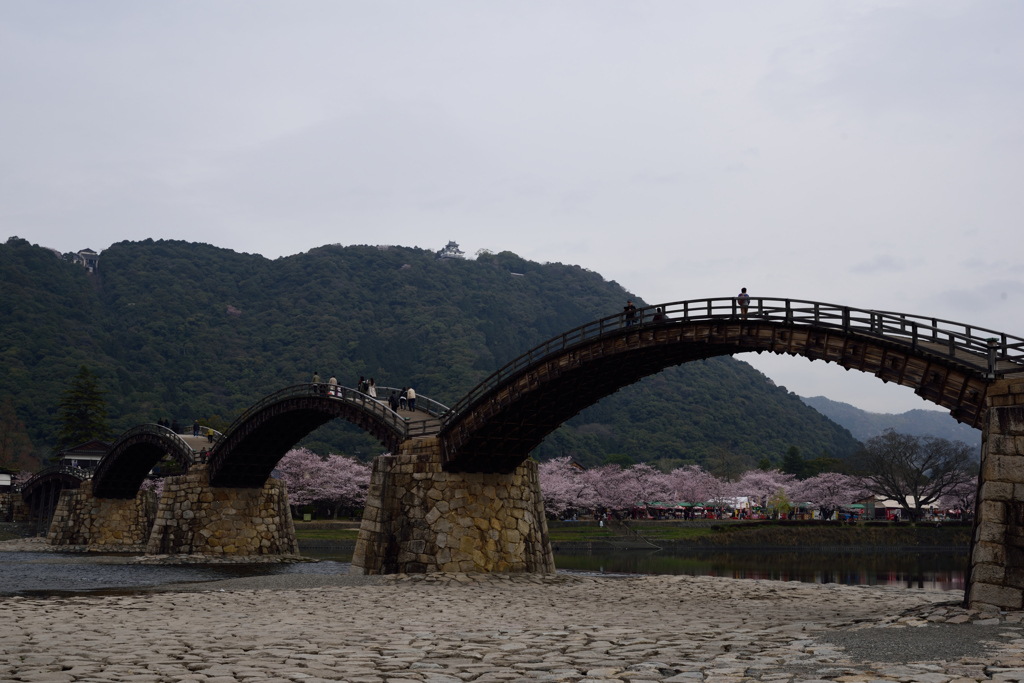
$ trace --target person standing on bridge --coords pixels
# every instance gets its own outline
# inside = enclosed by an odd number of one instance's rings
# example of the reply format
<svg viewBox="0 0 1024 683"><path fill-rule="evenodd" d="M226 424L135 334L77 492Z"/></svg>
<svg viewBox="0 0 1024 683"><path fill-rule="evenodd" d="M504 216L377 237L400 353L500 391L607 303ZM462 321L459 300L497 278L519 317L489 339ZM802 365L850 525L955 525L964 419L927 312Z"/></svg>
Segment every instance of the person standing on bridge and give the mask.
<svg viewBox="0 0 1024 683"><path fill-rule="evenodd" d="M623 307L626 327L634 325L636 321L636 308L631 300L627 300L627 305Z"/></svg>
<svg viewBox="0 0 1024 683"><path fill-rule="evenodd" d="M745 287L741 289L741 293L736 297L736 301L740 308L742 318L747 319L748 310L750 302L750 297Z"/></svg>
<svg viewBox="0 0 1024 683"><path fill-rule="evenodd" d="M313 384L319 384L321 383L321 379L317 371L314 371L312 381Z"/></svg>
<svg viewBox="0 0 1024 683"><path fill-rule="evenodd" d="M408 405L407 392L407 388L403 387L399 393L398 399L399 401L399 407L403 410L407 409Z"/></svg>
<svg viewBox="0 0 1024 683"><path fill-rule="evenodd" d="M367 387L367 394L372 398L376 399L377 396L375 380L371 377L368 382Z"/></svg>
<svg viewBox="0 0 1024 683"><path fill-rule="evenodd" d="M416 394L413 388L409 387L407 391L408 408L411 412L415 412L416 408L415 409L416 399Z"/></svg>
<svg viewBox="0 0 1024 683"><path fill-rule="evenodd" d="M329 386L329 393L333 396L337 395L337 387L338 383L336 377L332 374L328 382Z"/></svg>
<svg viewBox="0 0 1024 683"><path fill-rule="evenodd" d="M393 390L392 390L388 399L388 404L392 411L397 412L399 408L399 399L397 393Z"/></svg>
<svg viewBox="0 0 1024 683"><path fill-rule="evenodd" d="M200 422L195 418L193 425L193 437L200 437Z"/></svg>

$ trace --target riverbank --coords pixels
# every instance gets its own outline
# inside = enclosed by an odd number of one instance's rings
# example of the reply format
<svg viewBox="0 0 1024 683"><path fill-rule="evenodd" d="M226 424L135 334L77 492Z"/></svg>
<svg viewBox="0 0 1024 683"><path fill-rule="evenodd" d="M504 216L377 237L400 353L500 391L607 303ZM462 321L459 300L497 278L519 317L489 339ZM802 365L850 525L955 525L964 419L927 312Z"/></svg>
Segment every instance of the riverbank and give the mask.
<svg viewBox="0 0 1024 683"><path fill-rule="evenodd" d="M673 521L629 521L625 527L601 526L596 522L549 522L549 535L555 551L574 551L614 549L624 541L645 543L668 550L727 549L756 549L775 550L801 548L821 552L859 548L868 552L901 551L908 548L929 551L966 550L970 543L971 527L969 523L925 524L913 525L902 523L861 523L857 524L755 521L751 522L696 520L691 522Z"/></svg>
<svg viewBox="0 0 1024 683"><path fill-rule="evenodd" d="M75 683L82 681L259 681L315 683L340 680L362 683L443 683L517 681L712 683L870 682L949 683L1024 679L1024 641L1016 614L964 623L935 623L956 609L946 593L695 577L648 577L620 579L555 575L436 575L388 577L354 583L336 582L330 577L271 578L253 577L130 595L0 598L0 611L8 628L0 636L0 680Z"/></svg>

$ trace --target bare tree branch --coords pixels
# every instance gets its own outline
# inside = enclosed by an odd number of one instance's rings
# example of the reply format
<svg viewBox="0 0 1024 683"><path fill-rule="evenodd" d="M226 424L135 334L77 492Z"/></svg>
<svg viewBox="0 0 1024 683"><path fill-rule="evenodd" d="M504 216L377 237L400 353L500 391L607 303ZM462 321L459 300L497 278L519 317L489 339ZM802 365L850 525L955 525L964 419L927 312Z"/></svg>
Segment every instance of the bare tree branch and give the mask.
<svg viewBox="0 0 1024 683"><path fill-rule="evenodd" d="M930 506L955 488L974 479L972 463L972 447L962 442L952 442L945 439L901 434L890 429L867 441L865 449L859 456L861 473L865 478L865 486L870 492L898 502L913 520L919 519L925 507Z"/></svg>

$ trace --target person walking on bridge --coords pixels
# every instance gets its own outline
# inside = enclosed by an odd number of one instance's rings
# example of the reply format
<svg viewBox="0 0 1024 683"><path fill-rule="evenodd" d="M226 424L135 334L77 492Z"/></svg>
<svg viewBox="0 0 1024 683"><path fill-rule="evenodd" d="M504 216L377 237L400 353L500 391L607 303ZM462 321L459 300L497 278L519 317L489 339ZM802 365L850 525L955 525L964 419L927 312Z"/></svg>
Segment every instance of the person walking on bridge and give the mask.
<svg viewBox="0 0 1024 683"><path fill-rule="evenodd" d="M636 308L631 300L627 300L627 305L623 307L626 327L631 326L635 324L636 320Z"/></svg>
<svg viewBox="0 0 1024 683"><path fill-rule="evenodd" d="M321 379L317 371L314 371L312 381L313 384L317 384L321 383Z"/></svg>
<svg viewBox="0 0 1024 683"><path fill-rule="evenodd" d="M413 388L409 387L407 391L408 408L411 412L415 412L416 398L416 394Z"/></svg>
<svg viewBox="0 0 1024 683"><path fill-rule="evenodd" d="M403 387L400 391L398 396L399 406L401 410L406 410L408 406L407 392L407 388Z"/></svg>
<svg viewBox="0 0 1024 683"><path fill-rule="evenodd" d="M337 395L337 387L338 383L336 377L332 374L328 382L330 395L334 396Z"/></svg>
<svg viewBox="0 0 1024 683"><path fill-rule="evenodd" d="M193 437L200 437L200 422L195 418L193 425Z"/></svg>
<svg viewBox="0 0 1024 683"><path fill-rule="evenodd" d="M371 377L367 384L367 394L372 398L376 399L377 396L375 380Z"/></svg>
<svg viewBox="0 0 1024 683"><path fill-rule="evenodd" d="M748 310L750 302L750 297L747 292L747 288L743 287L740 294L736 298L736 302L740 308L742 318L747 319Z"/></svg>

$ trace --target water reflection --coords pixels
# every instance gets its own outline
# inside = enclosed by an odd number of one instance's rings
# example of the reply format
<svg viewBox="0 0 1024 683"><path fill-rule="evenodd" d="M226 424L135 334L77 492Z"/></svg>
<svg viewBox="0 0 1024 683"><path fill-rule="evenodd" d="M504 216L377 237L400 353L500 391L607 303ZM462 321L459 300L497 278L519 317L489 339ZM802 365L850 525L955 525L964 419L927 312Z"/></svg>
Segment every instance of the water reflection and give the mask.
<svg viewBox="0 0 1024 683"><path fill-rule="evenodd" d="M711 551L680 554L635 551L604 554L555 554L557 569L590 572L643 574L680 574L717 576L734 578L867 585L899 586L941 591L963 590L967 558L966 553L836 553L729 551Z"/></svg>

